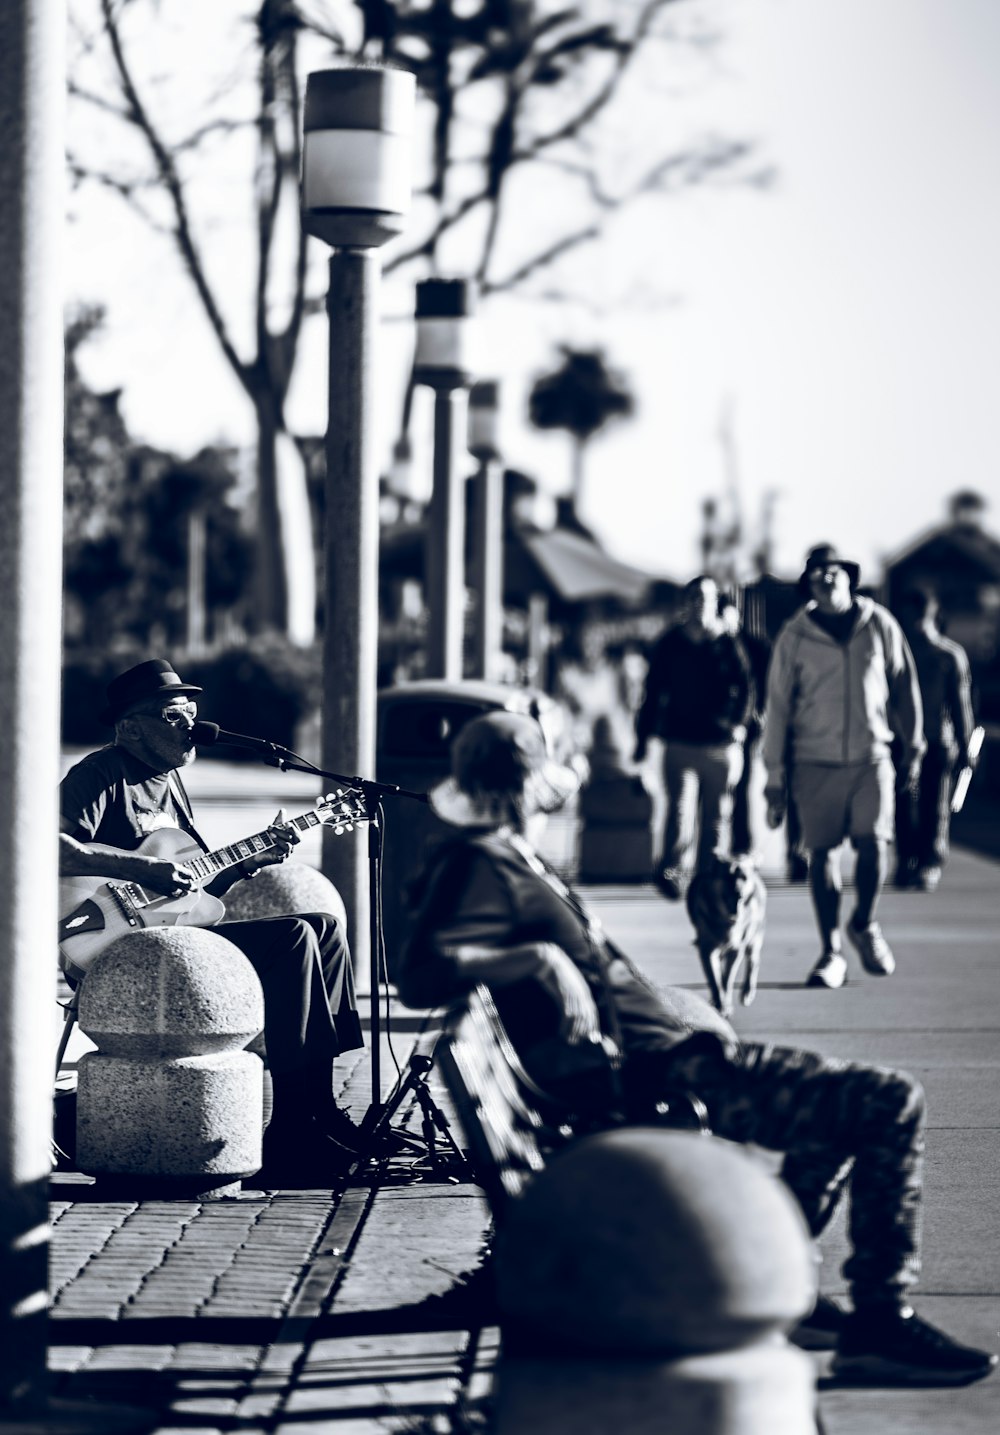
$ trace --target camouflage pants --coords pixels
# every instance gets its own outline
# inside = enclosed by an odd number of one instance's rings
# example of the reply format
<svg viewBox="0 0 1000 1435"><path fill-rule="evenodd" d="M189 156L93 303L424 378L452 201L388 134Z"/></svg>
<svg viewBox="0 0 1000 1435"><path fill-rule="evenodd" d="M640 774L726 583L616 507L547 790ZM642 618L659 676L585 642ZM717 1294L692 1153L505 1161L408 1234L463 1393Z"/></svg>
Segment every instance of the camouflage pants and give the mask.
<svg viewBox="0 0 1000 1435"><path fill-rule="evenodd" d="M919 1275L921 1183L925 1105L922 1086L905 1072L826 1058L808 1051L751 1043L729 1052L716 1038L695 1037L666 1053L629 1056L625 1079L634 1094L641 1087L647 1098L668 1086L689 1088L706 1102L713 1133L736 1142L750 1142L784 1154L782 1177L798 1199L814 1237L827 1225L846 1182L850 1191L849 1234L853 1251L843 1267L857 1305L900 1298Z"/></svg>

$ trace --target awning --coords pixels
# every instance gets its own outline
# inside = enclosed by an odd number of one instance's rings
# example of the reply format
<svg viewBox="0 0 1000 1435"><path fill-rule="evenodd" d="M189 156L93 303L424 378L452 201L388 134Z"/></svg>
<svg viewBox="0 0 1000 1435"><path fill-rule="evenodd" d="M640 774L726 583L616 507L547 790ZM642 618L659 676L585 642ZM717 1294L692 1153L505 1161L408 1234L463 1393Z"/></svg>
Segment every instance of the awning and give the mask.
<svg viewBox="0 0 1000 1435"><path fill-rule="evenodd" d="M512 527L507 530L504 543L504 591L506 603L524 603L531 594L543 593L556 603L575 604L604 599L635 605L647 600L655 578L612 557L588 536L564 527L547 532ZM404 577L423 579L426 521L383 529L380 550L380 574L383 580Z"/></svg>
<svg viewBox="0 0 1000 1435"><path fill-rule="evenodd" d="M594 599L613 598L626 603L638 603L645 599L653 578L614 558L585 536L568 529L558 528L548 532L521 531L517 536L519 543L534 562L558 597L567 602L582 602Z"/></svg>

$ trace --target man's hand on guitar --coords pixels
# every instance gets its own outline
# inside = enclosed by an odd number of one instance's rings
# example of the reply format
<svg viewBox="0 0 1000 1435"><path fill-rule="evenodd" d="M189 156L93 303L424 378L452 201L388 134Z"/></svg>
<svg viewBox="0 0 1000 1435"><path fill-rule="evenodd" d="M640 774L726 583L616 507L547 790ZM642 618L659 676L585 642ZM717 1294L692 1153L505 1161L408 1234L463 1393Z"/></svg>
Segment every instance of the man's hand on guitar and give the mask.
<svg viewBox="0 0 1000 1435"><path fill-rule="evenodd" d="M137 857L131 858L130 865L135 868L135 875L131 878L144 888L175 898L180 897L193 890L195 883L192 874L182 866L176 865L168 859Z"/></svg>
<svg viewBox="0 0 1000 1435"><path fill-rule="evenodd" d="M264 834L273 844L268 850L244 861L242 865L244 878L250 878L263 868L284 862L301 839L299 833L292 827L287 824L283 809L279 809L275 819Z"/></svg>

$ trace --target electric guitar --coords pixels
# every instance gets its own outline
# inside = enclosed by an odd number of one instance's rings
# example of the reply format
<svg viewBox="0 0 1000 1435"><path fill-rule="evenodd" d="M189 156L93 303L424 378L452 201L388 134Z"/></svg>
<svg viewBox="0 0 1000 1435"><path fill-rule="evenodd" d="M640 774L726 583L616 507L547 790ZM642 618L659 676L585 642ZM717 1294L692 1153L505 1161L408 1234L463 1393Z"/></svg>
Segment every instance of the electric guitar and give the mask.
<svg viewBox="0 0 1000 1435"><path fill-rule="evenodd" d="M153 830L134 851L122 855L138 855L174 861L195 879L194 887L177 898L144 889L139 883L86 876L63 878L59 884L58 942L61 962L83 973L97 955L118 938L131 931L158 926L181 925L212 927L226 915L223 901L204 890L202 885L226 870L277 846L275 839L266 831L206 854L190 834L172 826ZM331 825L337 835L352 831L357 824L372 820L359 790L349 789L326 795L315 808L283 824L300 832L322 825Z"/></svg>

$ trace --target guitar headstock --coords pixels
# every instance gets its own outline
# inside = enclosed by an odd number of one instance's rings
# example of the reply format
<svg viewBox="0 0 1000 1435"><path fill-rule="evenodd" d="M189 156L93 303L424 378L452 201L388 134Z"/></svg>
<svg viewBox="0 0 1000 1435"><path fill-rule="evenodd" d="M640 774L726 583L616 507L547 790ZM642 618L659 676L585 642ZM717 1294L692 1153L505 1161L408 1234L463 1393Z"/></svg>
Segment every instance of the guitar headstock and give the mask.
<svg viewBox="0 0 1000 1435"><path fill-rule="evenodd" d="M363 794L358 788L342 788L326 794L317 805L316 811L324 824L332 826L335 833L340 834L352 831L355 825L372 820L366 807Z"/></svg>

